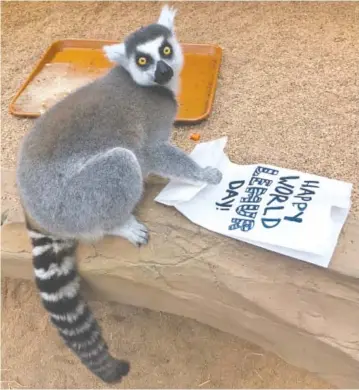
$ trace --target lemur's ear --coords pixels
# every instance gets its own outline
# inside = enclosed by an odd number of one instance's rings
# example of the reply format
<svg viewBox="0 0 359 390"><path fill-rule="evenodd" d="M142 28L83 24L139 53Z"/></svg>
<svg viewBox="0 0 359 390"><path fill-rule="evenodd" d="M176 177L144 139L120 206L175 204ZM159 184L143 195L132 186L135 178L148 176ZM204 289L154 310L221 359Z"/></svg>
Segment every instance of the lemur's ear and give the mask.
<svg viewBox="0 0 359 390"><path fill-rule="evenodd" d="M162 8L160 16L157 22L157 23L162 25L170 29L170 30L174 30L174 21L177 10L172 7L168 7L170 6L166 5Z"/></svg>
<svg viewBox="0 0 359 390"><path fill-rule="evenodd" d="M103 46L103 50L106 56L111 62L122 65L125 65L127 62L126 52L124 43L120 43L120 44L109 45Z"/></svg>

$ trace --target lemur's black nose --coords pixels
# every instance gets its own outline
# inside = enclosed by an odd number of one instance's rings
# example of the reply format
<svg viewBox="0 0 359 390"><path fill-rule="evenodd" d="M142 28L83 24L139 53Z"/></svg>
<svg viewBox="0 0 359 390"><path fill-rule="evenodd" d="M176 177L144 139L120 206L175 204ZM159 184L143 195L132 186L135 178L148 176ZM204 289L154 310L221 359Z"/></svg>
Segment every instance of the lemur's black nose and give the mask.
<svg viewBox="0 0 359 390"><path fill-rule="evenodd" d="M165 61L159 60L161 61L158 61L155 73L155 82L159 84L164 84L168 82L173 76L173 71L171 67L164 62Z"/></svg>

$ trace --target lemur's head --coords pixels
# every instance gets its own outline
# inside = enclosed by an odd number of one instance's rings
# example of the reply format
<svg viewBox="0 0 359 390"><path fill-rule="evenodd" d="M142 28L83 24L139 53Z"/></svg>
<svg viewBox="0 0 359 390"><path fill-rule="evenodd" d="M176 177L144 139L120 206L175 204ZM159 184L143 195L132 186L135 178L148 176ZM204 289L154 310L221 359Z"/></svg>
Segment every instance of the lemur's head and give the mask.
<svg viewBox="0 0 359 390"><path fill-rule="evenodd" d="M176 92L184 60L182 50L180 45L176 38L174 28L175 10L165 5L162 9L160 16L157 22L146 26L139 29L127 36L124 42L119 44L104 46L104 51L109 60L125 68L130 74L135 82L142 86L163 85Z"/></svg>

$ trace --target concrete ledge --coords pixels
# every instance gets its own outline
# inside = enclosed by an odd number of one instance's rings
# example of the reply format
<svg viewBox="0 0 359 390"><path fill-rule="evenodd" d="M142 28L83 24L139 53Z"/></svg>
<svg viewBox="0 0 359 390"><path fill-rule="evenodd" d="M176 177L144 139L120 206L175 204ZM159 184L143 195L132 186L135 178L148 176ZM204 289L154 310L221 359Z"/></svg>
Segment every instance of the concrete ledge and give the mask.
<svg viewBox="0 0 359 390"><path fill-rule="evenodd" d="M80 245L78 256L81 275L105 298L124 303L172 313L192 318L248 340L276 353L289 362L315 373L339 387L352 388L359 387L359 276L358 223L352 219L346 225L330 269L323 269L260 249L207 231L194 225L174 210L154 203L153 199L162 188L162 184L153 184L148 189L139 211L140 218L147 223L151 231L150 245L139 250L119 238L108 237L94 246ZM30 244L22 221L11 221L2 227L2 275L20 278L32 278ZM8 184L10 175L5 189L9 191L14 187Z"/></svg>

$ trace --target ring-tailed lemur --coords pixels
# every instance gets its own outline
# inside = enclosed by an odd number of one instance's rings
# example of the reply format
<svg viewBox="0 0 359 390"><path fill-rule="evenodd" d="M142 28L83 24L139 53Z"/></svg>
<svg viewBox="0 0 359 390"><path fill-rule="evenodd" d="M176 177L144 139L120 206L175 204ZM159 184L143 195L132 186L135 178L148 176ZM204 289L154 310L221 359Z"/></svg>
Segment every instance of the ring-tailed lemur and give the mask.
<svg viewBox="0 0 359 390"><path fill-rule="evenodd" d="M178 91L180 74L183 64L183 54L174 32L175 11L165 5L157 22L141 28L128 36L123 43L104 47L104 52L114 65L106 75L72 93L47 111L36 123L33 129L25 136L20 149L17 170L17 183L27 222L27 226L33 247L33 262L36 282L44 306L65 342L90 370L105 382L119 381L129 370L129 363L111 357L98 324L80 293L80 279L76 270L75 253L77 242L86 239L96 240L106 235L117 235L127 239L136 245L146 244L148 240L148 229L134 217L133 210L140 200L143 192L143 179L152 172L168 178L175 177L194 182L220 183L222 176L218 170L210 167L202 168L183 152L169 143L170 134L177 110L176 95Z"/></svg>

